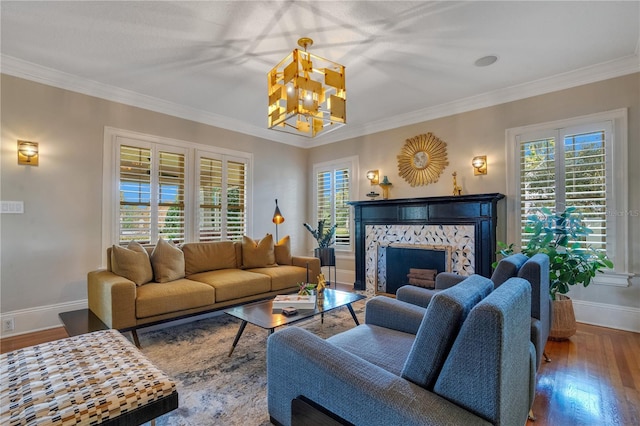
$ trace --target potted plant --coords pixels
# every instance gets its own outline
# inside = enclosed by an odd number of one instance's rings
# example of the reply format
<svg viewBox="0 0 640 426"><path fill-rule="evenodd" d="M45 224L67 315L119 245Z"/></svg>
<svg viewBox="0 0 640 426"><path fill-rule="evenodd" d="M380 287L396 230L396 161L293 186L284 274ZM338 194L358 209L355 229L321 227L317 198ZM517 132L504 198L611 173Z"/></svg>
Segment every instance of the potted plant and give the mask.
<svg viewBox="0 0 640 426"><path fill-rule="evenodd" d="M329 247L334 243L335 232L337 225L335 224L331 226L326 226L326 219L322 219L318 221L318 225L316 229L313 229L308 223L304 223L304 227L311 233L318 243L318 248L314 249L314 256L320 259L321 263L321 266L335 266L335 252L333 247Z"/></svg>
<svg viewBox="0 0 640 426"><path fill-rule="evenodd" d="M523 232L530 238L526 245L521 248L521 252L529 257L539 253L547 254L550 260L549 275L550 294L552 301L552 324L550 337L559 340L565 339L574 334L576 329L573 308L571 300L566 294L570 291L570 286L581 284L585 287L589 285L596 274L606 268L613 268L613 264L608 258L604 252L598 251L585 243L586 239L593 231L586 226L582 216L575 207L568 207L564 212L557 214L546 208L542 208L538 214L528 216ZM514 252L513 244L498 243L500 248L499 254L506 256Z"/></svg>

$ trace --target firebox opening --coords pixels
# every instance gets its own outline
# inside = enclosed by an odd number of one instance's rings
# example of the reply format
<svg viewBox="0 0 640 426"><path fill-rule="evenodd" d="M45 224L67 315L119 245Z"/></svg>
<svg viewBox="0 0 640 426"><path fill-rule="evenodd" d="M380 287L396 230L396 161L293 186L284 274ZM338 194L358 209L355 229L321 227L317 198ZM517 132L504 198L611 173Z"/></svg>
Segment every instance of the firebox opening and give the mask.
<svg viewBox="0 0 640 426"><path fill-rule="evenodd" d="M428 288L433 288L436 273L451 271L451 246L432 246L410 245L396 246L390 245L386 250L386 293L394 295L399 287L410 284Z"/></svg>

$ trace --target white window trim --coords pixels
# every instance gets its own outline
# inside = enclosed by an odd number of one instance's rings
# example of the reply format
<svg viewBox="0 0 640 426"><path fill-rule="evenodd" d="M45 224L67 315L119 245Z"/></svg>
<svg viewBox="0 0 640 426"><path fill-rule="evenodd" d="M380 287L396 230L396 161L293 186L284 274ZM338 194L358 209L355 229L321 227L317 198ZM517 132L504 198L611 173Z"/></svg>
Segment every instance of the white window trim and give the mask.
<svg viewBox="0 0 640 426"><path fill-rule="evenodd" d="M594 284L608 285L626 287L630 286L630 279L634 274L629 273L629 258L628 217L630 213L628 209L628 112L625 108L545 123L506 129L506 167L507 209L507 242L520 241L520 214L519 209L520 201L519 184L520 164L519 153L517 147L519 135L582 126L598 122L611 122L611 142L606 147L607 155L611 155L611 170L607 170L607 179L611 175L612 182L607 188L610 193L612 204L607 201L607 214L614 216L613 229L611 233L607 230L608 245L612 248L608 252L613 253L615 257L613 270L605 270L603 274L597 274L593 281Z"/></svg>
<svg viewBox="0 0 640 426"><path fill-rule="evenodd" d="M133 139L139 142L140 146L154 144L158 144L185 149L185 170L197 170L196 160L199 154L203 153L236 157L247 161L247 203L246 220L247 234L252 235L253 211L252 207L253 193L253 154L244 152L153 135L105 126L104 132L103 153L102 236L102 247L109 247L118 242L116 221L119 217L118 210L119 205L117 196L119 187L115 171L118 158L118 138ZM185 220L185 241L192 242L197 240L198 191L195 173L185 173L185 210L189 212Z"/></svg>
<svg viewBox="0 0 640 426"><path fill-rule="evenodd" d="M317 173L321 170L325 170L329 168L338 168L341 166L346 166L351 170L349 194L353 198L358 192L358 184L359 168L358 166L359 160L358 156L350 156L343 158L314 164L313 167L311 180L313 183L313 210L314 224L318 223L317 212L318 208L317 203L318 196L317 189ZM355 235L354 222L352 219L349 225L350 239L350 244L348 247L344 246L334 246L336 252L343 255L354 254L355 250ZM354 211L353 206L350 206L351 216L353 218ZM350 201L354 201L352 198Z"/></svg>

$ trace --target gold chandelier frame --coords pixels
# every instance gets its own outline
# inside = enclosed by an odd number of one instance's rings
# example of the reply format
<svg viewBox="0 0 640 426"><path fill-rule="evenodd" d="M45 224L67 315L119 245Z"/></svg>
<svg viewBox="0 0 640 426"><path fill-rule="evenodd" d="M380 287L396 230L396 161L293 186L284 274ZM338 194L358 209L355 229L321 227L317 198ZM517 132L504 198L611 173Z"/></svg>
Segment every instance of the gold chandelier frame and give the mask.
<svg viewBox="0 0 640 426"><path fill-rule="evenodd" d="M346 124L346 102L345 67L337 63L307 52L307 47L313 45L313 39L304 37L298 40L298 45L305 50L295 49L268 73L268 128L302 136L312 137L332 131Z"/></svg>

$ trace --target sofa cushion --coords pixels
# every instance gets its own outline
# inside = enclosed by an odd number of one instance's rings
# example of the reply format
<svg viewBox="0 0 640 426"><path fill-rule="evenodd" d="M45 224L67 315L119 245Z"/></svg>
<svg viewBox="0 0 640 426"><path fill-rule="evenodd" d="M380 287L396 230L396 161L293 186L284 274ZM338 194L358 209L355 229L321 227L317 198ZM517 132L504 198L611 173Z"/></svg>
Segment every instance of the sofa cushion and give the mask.
<svg viewBox="0 0 640 426"><path fill-rule="evenodd" d="M165 283L150 283L137 289L136 306L136 318L142 318L190 309L213 304L215 300L215 289L206 284L186 279L180 279Z"/></svg>
<svg viewBox="0 0 640 426"><path fill-rule="evenodd" d="M426 311L412 347L402 371L402 377L428 389L432 389L435 382L463 323L471 309L479 302L490 293L493 288L493 283L490 279L477 275L473 275L455 286L441 291L434 295L426 309Z"/></svg>
<svg viewBox="0 0 640 426"><path fill-rule="evenodd" d="M248 269L247 271L268 275L271 279L271 290L276 291L285 289L295 287L297 283L301 283L306 281L306 276L307 272L306 268L296 266L278 265L277 267L261 268L256 268Z"/></svg>
<svg viewBox="0 0 640 426"><path fill-rule="evenodd" d="M291 246L290 242L290 238L288 235L279 240L274 248L275 252L275 260L278 265L291 265L292 263Z"/></svg>
<svg viewBox="0 0 640 426"><path fill-rule="evenodd" d="M233 241L217 241L215 242L187 243L182 246L185 258L185 275L188 277L193 274L220 269L237 268L235 249Z"/></svg>
<svg viewBox="0 0 640 426"><path fill-rule="evenodd" d="M183 251L176 247L172 242L159 238L157 243L151 254L150 258L153 269L155 281L161 283L180 279L185 277L185 263Z"/></svg>
<svg viewBox="0 0 640 426"><path fill-rule="evenodd" d="M415 338L415 335L391 329L369 324L364 324L328 338L327 341L398 376L400 375Z"/></svg>
<svg viewBox="0 0 640 426"><path fill-rule="evenodd" d="M111 253L111 267L113 272L132 281L139 286L153 280L153 272L148 253L142 245L132 240L126 248L117 245L113 245Z"/></svg>
<svg viewBox="0 0 640 426"><path fill-rule="evenodd" d="M221 270L211 271L192 275L189 278L209 285L215 288L215 302L222 302L243 297L256 295L262 293L269 292L271 287L271 278L267 275L236 269L225 269Z"/></svg>
<svg viewBox="0 0 640 426"><path fill-rule="evenodd" d="M243 269L276 266L273 238L271 234L267 234L263 239L256 241L246 236L243 235L242 244Z"/></svg>

